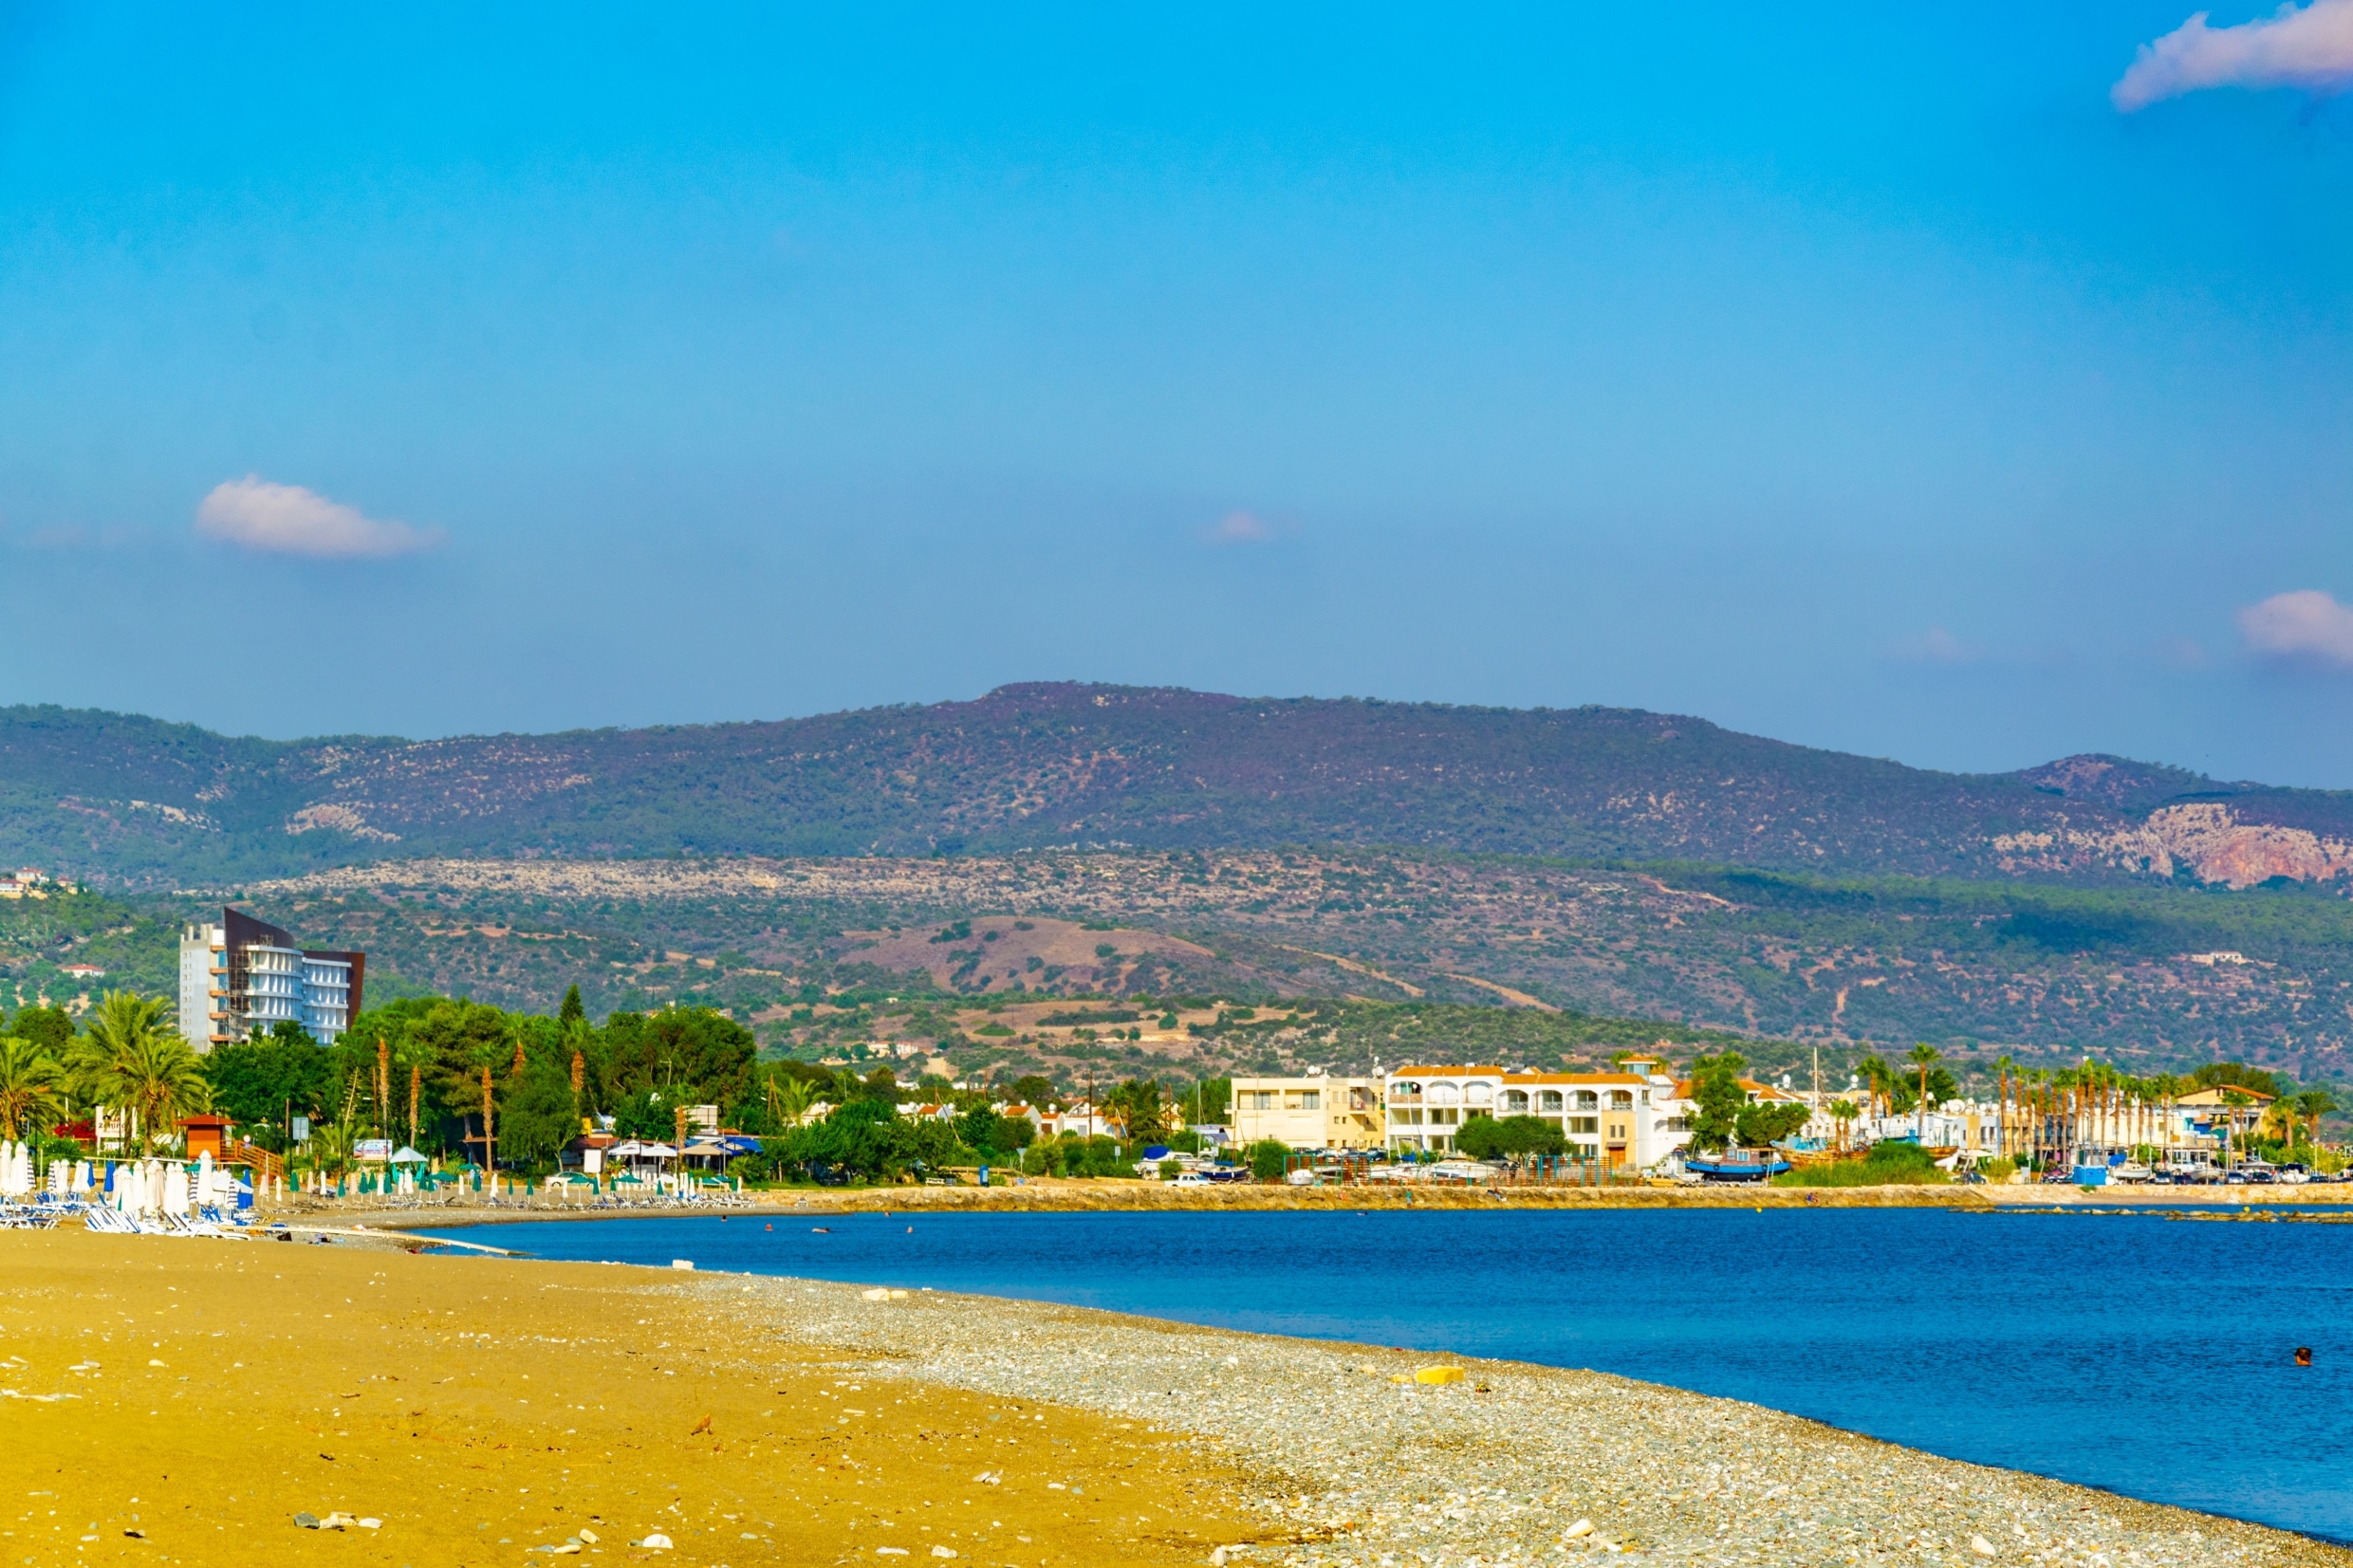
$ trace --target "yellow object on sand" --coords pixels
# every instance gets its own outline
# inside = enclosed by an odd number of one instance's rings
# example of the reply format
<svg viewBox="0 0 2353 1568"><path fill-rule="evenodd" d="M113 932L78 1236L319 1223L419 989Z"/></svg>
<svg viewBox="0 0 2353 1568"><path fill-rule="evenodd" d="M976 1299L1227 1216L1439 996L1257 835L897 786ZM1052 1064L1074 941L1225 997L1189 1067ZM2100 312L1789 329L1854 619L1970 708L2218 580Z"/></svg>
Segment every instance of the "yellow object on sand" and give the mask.
<svg viewBox="0 0 2353 1568"><path fill-rule="evenodd" d="M1417 1383L1428 1385L1440 1385L1459 1383L1464 1380L1464 1373L1459 1367L1448 1366L1431 1366L1418 1369L1414 1375Z"/></svg>

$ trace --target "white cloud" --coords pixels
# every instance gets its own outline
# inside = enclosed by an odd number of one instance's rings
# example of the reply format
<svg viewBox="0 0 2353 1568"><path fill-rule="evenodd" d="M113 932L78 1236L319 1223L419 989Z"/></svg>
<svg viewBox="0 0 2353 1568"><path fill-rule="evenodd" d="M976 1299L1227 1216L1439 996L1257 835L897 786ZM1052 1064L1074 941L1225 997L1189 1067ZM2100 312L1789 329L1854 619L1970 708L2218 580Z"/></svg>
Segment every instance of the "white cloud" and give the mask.
<svg viewBox="0 0 2353 1568"><path fill-rule="evenodd" d="M1269 542L1275 537L1275 529L1267 521L1248 511L1236 510L1227 514L1209 529L1207 536L1214 544L1251 544Z"/></svg>
<svg viewBox="0 0 2353 1568"><path fill-rule="evenodd" d="M2134 112L2160 100L2216 86L2268 87L2291 86L2319 92L2353 85L2353 0L2313 0L2307 6L2285 5L2270 17L2218 28L2207 26L2207 12L2196 13L2176 30L2141 46L2132 65L2111 89L2111 101L2121 112Z"/></svg>
<svg viewBox="0 0 2353 1568"><path fill-rule="evenodd" d="M355 507L332 501L304 487L271 483L250 474L244 479L220 483L201 501L195 517L197 534L256 551L324 559L379 558L397 556L433 547L445 537L438 528L417 528L402 522L367 518Z"/></svg>
<svg viewBox="0 0 2353 1568"><path fill-rule="evenodd" d="M2275 658L2317 662L2353 668L2353 610L2324 591L2307 589L2282 593L2238 611L2236 619L2245 644L2255 654Z"/></svg>

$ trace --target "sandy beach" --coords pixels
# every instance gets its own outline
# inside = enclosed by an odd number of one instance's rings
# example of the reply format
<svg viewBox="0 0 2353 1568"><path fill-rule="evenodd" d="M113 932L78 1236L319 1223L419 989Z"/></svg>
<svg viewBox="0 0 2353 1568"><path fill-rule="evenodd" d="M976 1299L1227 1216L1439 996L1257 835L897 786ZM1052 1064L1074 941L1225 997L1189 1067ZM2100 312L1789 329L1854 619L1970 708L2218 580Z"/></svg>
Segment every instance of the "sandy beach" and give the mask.
<svg viewBox="0 0 2353 1568"><path fill-rule="evenodd" d="M253 1556L400 1565L532 1561L577 1542L582 1556L699 1565L963 1559L996 1564L1251 1562L1325 1565L1502 1564L1606 1557L1676 1563L2029 1562L2353 1564L2353 1553L2286 1534L1896 1448L1758 1408L1583 1372L1241 1335L1047 1305L927 1292L872 1301L856 1286L733 1275L424 1255L363 1246L102 1237L65 1230L0 1235L9 1291L1 1326L0 1463L23 1502L0 1536L28 1564L140 1559L218 1562ZM379 1525L313 1532L293 1521L339 1510ZM1397 1382L1434 1363L1462 1367L1460 1384ZM631 1546L659 1532L672 1549Z"/></svg>

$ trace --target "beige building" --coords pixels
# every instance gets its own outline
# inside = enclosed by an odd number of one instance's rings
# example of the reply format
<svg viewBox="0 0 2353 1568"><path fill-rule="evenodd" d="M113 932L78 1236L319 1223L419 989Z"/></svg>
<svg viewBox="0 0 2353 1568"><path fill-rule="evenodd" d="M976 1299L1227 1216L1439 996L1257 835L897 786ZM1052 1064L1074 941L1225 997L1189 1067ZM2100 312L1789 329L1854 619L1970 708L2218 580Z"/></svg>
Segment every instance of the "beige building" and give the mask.
<svg viewBox="0 0 2353 1568"><path fill-rule="evenodd" d="M1371 1078L1309 1077L1233 1078L1231 1120L1236 1141L1242 1145L1271 1139L1297 1149L1371 1150L1383 1146L1380 1080Z"/></svg>

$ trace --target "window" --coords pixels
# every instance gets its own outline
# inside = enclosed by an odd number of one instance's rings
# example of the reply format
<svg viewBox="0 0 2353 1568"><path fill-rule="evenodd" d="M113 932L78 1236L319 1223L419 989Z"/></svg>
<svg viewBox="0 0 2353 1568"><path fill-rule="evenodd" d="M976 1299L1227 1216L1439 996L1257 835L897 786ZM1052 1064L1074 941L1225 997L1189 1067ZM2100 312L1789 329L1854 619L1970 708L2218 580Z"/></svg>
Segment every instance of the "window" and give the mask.
<svg viewBox="0 0 2353 1568"><path fill-rule="evenodd" d="M1419 1110L1396 1108L1390 1111L1391 1124L1399 1126L1411 1126L1419 1125L1422 1120L1422 1114Z"/></svg>
<svg viewBox="0 0 2353 1568"><path fill-rule="evenodd" d="M1579 1110L1593 1110L1599 1107L1598 1096L1593 1091L1578 1091L1575 1096L1575 1108Z"/></svg>
<svg viewBox="0 0 2353 1568"><path fill-rule="evenodd" d="M1540 1093L1539 1102L1540 1108L1547 1112L1560 1112L1563 1108L1563 1095L1558 1091L1544 1091Z"/></svg>
<svg viewBox="0 0 2353 1568"><path fill-rule="evenodd" d="M1484 1105L1491 1103L1494 1093L1493 1085L1483 1082L1473 1082L1468 1085L1466 1095L1467 1101L1472 1104Z"/></svg>
<svg viewBox="0 0 2353 1568"><path fill-rule="evenodd" d="M1244 1091L1238 1097L1243 1108L1256 1110L1271 1110L1277 1107L1277 1094L1272 1091Z"/></svg>
<svg viewBox="0 0 2353 1568"><path fill-rule="evenodd" d="M1529 1097L1525 1092L1514 1090L1506 1090L1502 1096L1501 1104L1505 1113L1525 1113L1529 1107Z"/></svg>
<svg viewBox="0 0 2353 1568"><path fill-rule="evenodd" d="M1567 1119L1567 1131L1571 1134L1594 1134L1598 1133L1598 1117L1590 1116L1572 1116Z"/></svg>
<svg viewBox="0 0 2353 1568"><path fill-rule="evenodd" d="M1621 1090L1610 1092L1609 1108L1616 1111L1631 1110L1633 1106L1632 1092Z"/></svg>
<svg viewBox="0 0 2353 1568"><path fill-rule="evenodd" d="M1292 1091L1288 1096L1288 1109L1296 1110L1320 1110L1320 1091Z"/></svg>
<svg viewBox="0 0 2353 1568"><path fill-rule="evenodd" d="M1431 1124L1451 1126L1458 1123L1459 1113L1452 1109L1433 1109L1427 1114Z"/></svg>
<svg viewBox="0 0 2353 1568"><path fill-rule="evenodd" d="M1458 1085L1441 1082L1430 1084L1425 1092L1428 1102L1435 1104L1457 1104L1460 1099L1460 1090Z"/></svg>

